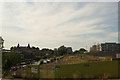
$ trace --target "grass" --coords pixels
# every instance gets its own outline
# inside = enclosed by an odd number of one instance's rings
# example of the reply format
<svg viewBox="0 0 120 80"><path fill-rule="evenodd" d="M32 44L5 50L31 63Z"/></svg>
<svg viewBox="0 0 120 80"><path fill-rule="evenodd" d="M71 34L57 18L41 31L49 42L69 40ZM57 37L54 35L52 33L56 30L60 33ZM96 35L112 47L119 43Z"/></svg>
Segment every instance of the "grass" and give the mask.
<svg viewBox="0 0 120 80"><path fill-rule="evenodd" d="M47 64L43 64L39 66L37 65L30 65L26 66L29 67L25 69L21 69L15 72L17 73L17 74L23 77L28 78L118 78L119 75L119 79L120 78L120 74L118 75L118 65L120 62L120 60L118 64L118 61L113 61L97 62L89 62L86 60L80 58L82 57L76 57L78 58L67 59L69 58L64 58L60 60L57 60L57 63L55 62ZM39 67L39 72L38 74L34 73L31 72L31 67ZM56 72L55 70L55 66L58 66L59 70L59 72ZM120 68L120 65L119 66Z"/></svg>
<svg viewBox="0 0 120 80"><path fill-rule="evenodd" d="M29 65L27 69L25 69L27 74L26 77L29 78L41 78L39 77L40 75L39 70L39 66L37 65ZM34 68L38 68L38 73L32 73L31 70L32 66Z"/></svg>
<svg viewBox="0 0 120 80"><path fill-rule="evenodd" d="M36 65L28 65L27 68L16 70L18 71L15 71L17 76L19 76L23 78L32 78L30 79L35 78L40 78L40 76L39 69L38 69L38 73L35 73L31 72L31 67L35 67L34 68L36 67L37 68L40 66Z"/></svg>
<svg viewBox="0 0 120 80"><path fill-rule="evenodd" d="M120 77L120 74L119 76L118 73L118 61L108 61L104 62L89 62L77 64L72 64L58 65L56 65L60 67L59 73L58 71L57 73L55 70L55 77L58 78L118 78L118 76Z"/></svg>
<svg viewBox="0 0 120 80"><path fill-rule="evenodd" d="M54 74L55 76L54 71L54 65L52 64L45 64L41 66L40 69L40 78L55 78L55 77Z"/></svg>

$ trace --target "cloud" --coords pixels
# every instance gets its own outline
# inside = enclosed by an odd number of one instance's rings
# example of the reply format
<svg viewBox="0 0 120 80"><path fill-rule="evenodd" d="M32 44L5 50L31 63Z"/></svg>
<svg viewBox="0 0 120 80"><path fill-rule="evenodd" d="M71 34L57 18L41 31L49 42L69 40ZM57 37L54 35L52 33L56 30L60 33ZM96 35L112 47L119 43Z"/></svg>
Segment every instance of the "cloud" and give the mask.
<svg viewBox="0 0 120 80"><path fill-rule="evenodd" d="M2 33L2 15L0 15L0 34L3 34ZM2 14L3 8L3 4L1 2L0 4L0 14ZM3 35L1 35L1 36L2 36Z"/></svg>
<svg viewBox="0 0 120 80"><path fill-rule="evenodd" d="M42 3L34 2L32 3L5 3L3 6L3 17L2 22L3 30L3 37L5 38L6 46L7 47L9 47L18 43L25 45L25 44L30 43L36 46L43 47L48 47L53 48L57 46L61 46L61 45L65 44L69 46L73 45L73 47L78 48L83 47L86 45L85 41L90 42L89 47L94 41L100 42L105 41L105 39L109 41L116 41L117 37L112 36L116 32L117 34L117 3L69 3L48 3L50 2ZM99 35L103 34L109 38L105 38ZM79 35L89 35L86 37L82 37ZM114 23L110 21L114 19ZM75 44L79 42L79 45ZM108 34L108 33L112 35L110 36Z"/></svg>
<svg viewBox="0 0 120 80"><path fill-rule="evenodd" d="M1 0L1 2L118 2L120 0Z"/></svg>

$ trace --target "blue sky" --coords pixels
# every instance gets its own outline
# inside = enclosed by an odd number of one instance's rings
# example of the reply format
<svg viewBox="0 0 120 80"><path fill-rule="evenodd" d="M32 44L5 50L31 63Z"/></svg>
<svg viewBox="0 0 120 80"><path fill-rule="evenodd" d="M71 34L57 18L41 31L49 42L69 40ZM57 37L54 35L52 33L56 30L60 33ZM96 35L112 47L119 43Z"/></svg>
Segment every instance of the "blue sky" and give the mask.
<svg viewBox="0 0 120 80"><path fill-rule="evenodd" d="M89 49L89 47L96 43L109 42L117 42L118 40L118 3L116 2L98 2L100 3L94 2L67 2L33 2L27 3L29 2L25 2L17 3L19 2L15 2L11 3L4 3L2 7L2 35L5 41L5 48L9 48L18 44L18 43L23 46L28 44L29 42L32 46L36 46L40 48L50 48L52 49L57 48L62 45L68 46L72 46L74 50L76 49L85 48Z"/></svg>

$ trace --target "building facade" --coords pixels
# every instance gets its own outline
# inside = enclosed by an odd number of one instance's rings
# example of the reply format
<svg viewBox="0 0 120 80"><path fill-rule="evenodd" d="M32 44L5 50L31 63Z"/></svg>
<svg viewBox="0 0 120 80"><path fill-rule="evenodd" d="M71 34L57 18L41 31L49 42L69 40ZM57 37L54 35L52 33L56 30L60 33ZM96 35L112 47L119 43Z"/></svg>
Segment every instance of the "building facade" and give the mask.
<svg viewBox="0 0 120 80"><path fill-rule="evenodd" d="M118 57L120 53L120 43L101 43L99 46L95 45L93 45L90 49L90 54L96 56L103 57L107 56L112 57Z"/></svg>
<svg viewBox="0 0 120 80"><path fill-rule="evenodd" d="M106 52L107 52L120 53L120 43L102 43L101 46L101 51Z"/></svg>
<svg viewBox="0 0 120 80"><path fill-rule="evenodd" d="M90 47L90 52L97 52L101 51L101 47L100 44L96 44L98 45L92 45L94 46Z"/></svg>
<svg viewBox="0 0 120 80"><path fill-rule="evenodd" d="M72 47L67 47L66 50L67 48L67 53L71 54L72 52L73 54Z"/></svg>
<svg viewBox="0 0 120 80"><path fill-rule="evenodd" d="M17 46L11 47L10 51L11 49L11 52L14 52L22 54L24 60L25 59L30 59L38 55L39 55L40 51L38 47L30 47L30 44L27 45L29 46L21 46L18 44Z"/></svg>

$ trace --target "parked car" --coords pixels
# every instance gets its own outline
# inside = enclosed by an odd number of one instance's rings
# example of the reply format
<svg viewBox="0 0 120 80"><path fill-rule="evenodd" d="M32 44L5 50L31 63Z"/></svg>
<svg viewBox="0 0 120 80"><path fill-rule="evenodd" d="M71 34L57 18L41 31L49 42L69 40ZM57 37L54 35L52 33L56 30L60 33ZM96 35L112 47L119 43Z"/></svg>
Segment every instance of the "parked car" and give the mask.
<svg viewBox="0 0 120 80"><path fill-rule="evenodd" d="M47 64L47 60L43 60L43 64Z"/></svg>
<svg viewBox="0 0 120 80"><path fill-rule="evenodd" d="M48 64L49 63L52 61L49 59L46 60Z"/></svg>

